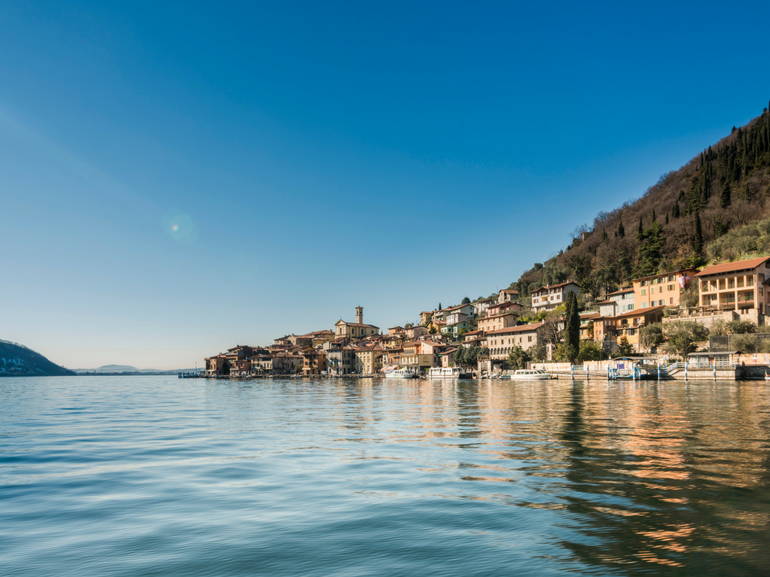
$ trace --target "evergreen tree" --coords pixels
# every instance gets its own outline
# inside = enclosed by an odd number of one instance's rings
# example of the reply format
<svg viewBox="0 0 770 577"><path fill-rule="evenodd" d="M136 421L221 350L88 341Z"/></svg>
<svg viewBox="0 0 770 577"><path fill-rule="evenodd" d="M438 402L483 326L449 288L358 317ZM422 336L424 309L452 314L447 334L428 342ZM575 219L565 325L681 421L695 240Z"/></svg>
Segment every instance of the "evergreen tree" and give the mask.
<svg viewBox="0 0 770 577"><path fill-rule="evenodd" d="M622 221L621 221L616 232L616 235L620 238L624 238L625 234L625 232Z"/></svg>
<svg viewBox="0 0 770 577"><path fill-rule="evenodd" d="M680 217L680 212L679 205L678 201L675 201L672 210L672 215L675 219Z"/></svg>
<svg viewBox="0 0 770 577"><path fill-rule="evenodd" d="M619 348L618 352L620 356L626 357L634 353L633 345L630 344L626 336L627 335L623 335L620 340L619 344Z"/></svg>
<svg viewBox="0 0 770 577"><path fill-rule="evenodd" d="M440 302L438 305L438 311L441 311L442 310L442 306Z"/></svg>
<svg viewBox="0 0 770 577"><path fill-rule="evenodd" d="M669 223L669 215L670 214L666 213L665 224L668 225Z"/></svg>
<svg viewBox="0 0 770 577"><path fill-rule="evenodd" d="M638 228L638 235L642 235L644 232L643 223L643 219L640 215L640 218Z"/></svg>
<svg viewBox="0 0 770 577"><path fill-rule="evenodd" d="M606 242L608 240L608 236L605 228L602 233L602 242Z"/></svg>
<svg viewBox="0 0 770 577"><path fill-rule="evenodd" d="M630 256L625 248L618 253L617 262L617 271L618 279L620 283L628 281L632 276L632 264Z"/></svg>
<svg viewBox="0 0 770 577"><path fill-rule="evenodd" d="M566 308L565 321L565 332L564 334L565 342L573 348L576 355L579 350L580 333L580 322L576 292L571 292L568 296Z"/></svg>
<svg viewBox="0 0 770 577"><path fill-rule="evenodd" d="M662 224L655 222L650 225L650 227L638 236L639 244L637 249L637 253L639 262L636 274L639 276L649 276L657 273L659 265L663 257L663 251L664 241Z"/></svg>
<svg viewBox="0 0 770 577"><path fill-rule="evenodd" d="M466 304L470 304L471 300L470 302L469 296L468 298L467 296L462 299L461 304L465 305Z"/></svg>
<svg viewBox="0 0 770 577"><path fill-rule="evenodd" d="M723 209L728 208L731 204L731 189L729 183L730 182L726 182L724 186L720 195L719 203L719 207Z"/></svg>
<svg viewBox="0 0 770 577"><path fill-rule="evenodd" d="M696 255L700 255L703 249L703 238L701 222L699 212L695 212L694 234L692 242L692 246L693 250Z"/></svg>
<svg viewBox="0 0 770 577"><path fill-rule="evenodd" d="M651 221L654 222L656 221L656 214L654 208L652 210L652 216Z"/></svg>

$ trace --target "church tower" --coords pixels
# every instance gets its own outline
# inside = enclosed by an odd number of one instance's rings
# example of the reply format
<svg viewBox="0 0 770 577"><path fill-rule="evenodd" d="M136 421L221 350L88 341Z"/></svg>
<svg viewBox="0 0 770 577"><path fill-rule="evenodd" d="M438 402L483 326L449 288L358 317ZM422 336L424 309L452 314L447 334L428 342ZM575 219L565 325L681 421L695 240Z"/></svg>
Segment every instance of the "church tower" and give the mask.
<svg viewBox="0 0 770 577"><path fill-rule="evenodd" d="M355 308L356 314L356 323L361 324L363 324L363 307L359 306Z"/></svg>

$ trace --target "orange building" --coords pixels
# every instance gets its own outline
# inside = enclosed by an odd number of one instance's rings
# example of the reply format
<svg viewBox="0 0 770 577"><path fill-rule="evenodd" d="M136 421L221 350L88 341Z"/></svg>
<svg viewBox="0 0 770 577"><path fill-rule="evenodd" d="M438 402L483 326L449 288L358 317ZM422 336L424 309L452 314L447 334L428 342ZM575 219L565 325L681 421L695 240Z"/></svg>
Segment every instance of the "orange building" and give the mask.
<svg viewBox="0 0 770 577"><path fill-rule="evenodd" d="M660 306L678 307L680 302L680 293L689 286L691 281L698 272L694 269L687 269L639 278L633 280L634 296L634 305L633 310L637 310Z"/></svg>

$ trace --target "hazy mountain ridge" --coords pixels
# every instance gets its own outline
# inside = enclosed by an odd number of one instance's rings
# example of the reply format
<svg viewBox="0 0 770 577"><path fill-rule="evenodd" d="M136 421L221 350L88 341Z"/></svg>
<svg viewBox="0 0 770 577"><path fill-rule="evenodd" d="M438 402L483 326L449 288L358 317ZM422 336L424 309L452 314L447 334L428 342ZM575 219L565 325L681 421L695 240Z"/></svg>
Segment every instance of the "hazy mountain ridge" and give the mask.
<svg viewBox="0 0 770 577"><path fill-rule="evenodd" d="M40 354L23 345L8 341L0 340L0 376L71 376L77 374L52 362Z"/></svg>
<svg viewBox="0 0 770 577"><path fill-rule="evenodd" d="M73 369L77 374L123 374L150 375L155 374L159 375L176 374L180 372L192 372L196 369L175 369L169 370L147 369L139 369L134 366L110 364L95 368L83 369Z"/></svg>

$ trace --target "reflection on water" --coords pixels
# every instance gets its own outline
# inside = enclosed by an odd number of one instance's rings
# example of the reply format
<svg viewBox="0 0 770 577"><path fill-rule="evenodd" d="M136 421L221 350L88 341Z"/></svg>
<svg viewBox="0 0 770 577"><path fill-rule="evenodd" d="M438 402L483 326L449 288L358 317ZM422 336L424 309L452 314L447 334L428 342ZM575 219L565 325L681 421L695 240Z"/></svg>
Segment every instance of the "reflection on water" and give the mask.
<svg viewBox="0 0 770 577"><path fill-rule="evenodd" d="M770 559L763 549L770 539L770 495L768 454L770 397L765 383L656 383L456 381L278 380L234 382L172 379L160 377L0 379L0 573L4 575L350 575L651 574L757 575L770 573Z"/></svg>

